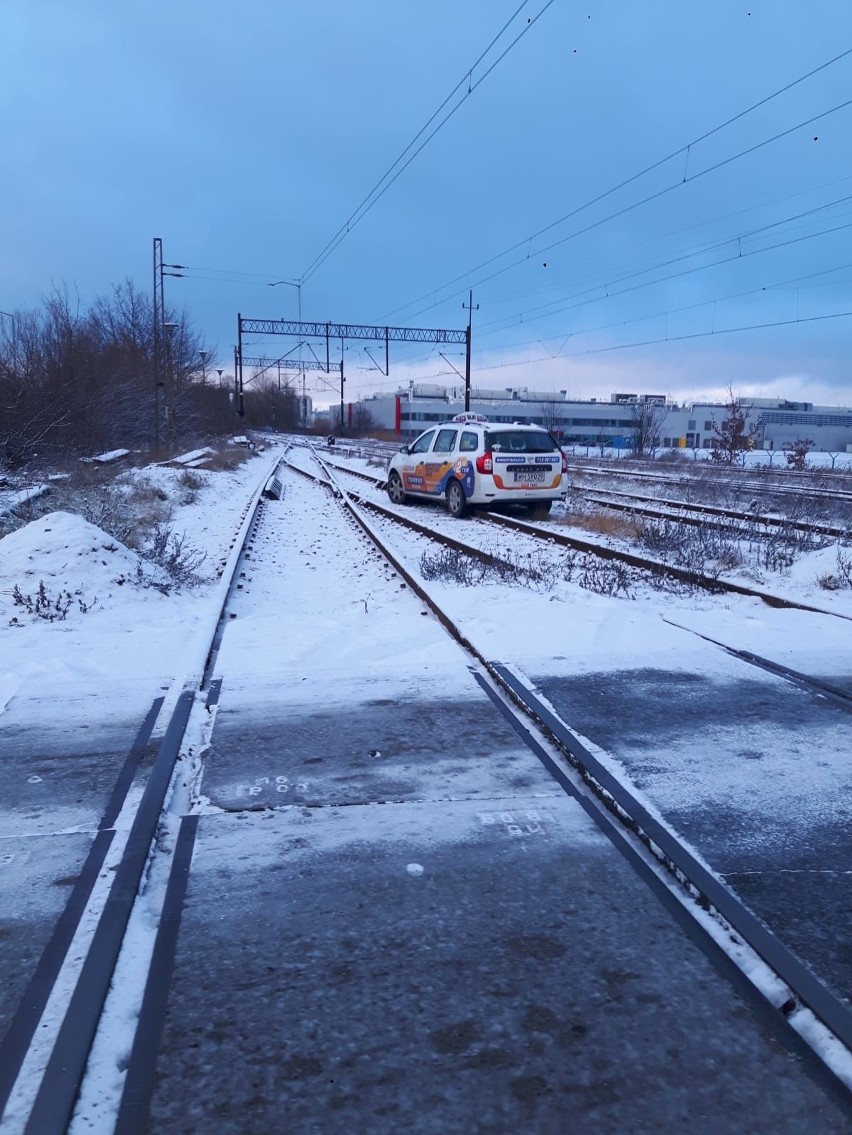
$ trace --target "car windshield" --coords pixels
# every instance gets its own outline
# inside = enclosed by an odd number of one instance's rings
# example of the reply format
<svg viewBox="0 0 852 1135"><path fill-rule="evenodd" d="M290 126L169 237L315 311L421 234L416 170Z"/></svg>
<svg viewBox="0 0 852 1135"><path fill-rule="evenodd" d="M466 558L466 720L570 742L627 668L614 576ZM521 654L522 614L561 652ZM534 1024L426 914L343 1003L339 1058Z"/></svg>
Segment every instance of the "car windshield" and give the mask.
<svg viewBox="0 0 852 1135"><path fill-rule="evenodd" d="M557 445L553 438L545 431L533 430L502 430L498 431L488 431L486 435L486 448L496 452L530 454L549 453L558 449Z"/></svg>

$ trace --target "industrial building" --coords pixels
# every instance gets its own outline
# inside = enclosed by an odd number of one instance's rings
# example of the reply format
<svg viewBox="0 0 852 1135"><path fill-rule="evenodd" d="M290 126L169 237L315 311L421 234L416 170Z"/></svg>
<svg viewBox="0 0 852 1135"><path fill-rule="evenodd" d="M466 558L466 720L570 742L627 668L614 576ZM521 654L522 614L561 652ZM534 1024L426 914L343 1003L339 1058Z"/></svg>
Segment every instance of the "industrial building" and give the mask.
<svg viewBox="0 0 852 1135"><path fill-rule="evenodd" d="M665 449L708 449L713 447L714 422L721 424L727 411L722 402L674 403L662 394L613 393L609 399L568 400L566 391L537 391L522 387L491 389L472 387L470 408L494 421L534 423L545 427L564 445L631 449L636 432L635 421L640 408L650 403L661 407L658 448ZM758 425L752 441L755 447L773 451L799 439L811 439L814 449L830 452L852 452L852 408L823 406L780 399L742 398L741 402L748 415L749 426ZM464 387L411 383L394 394L378 393L363 399L359 407L367 410L375 426L393 431L403 439L411 439L433 423L445 420L464 410ZM345 407L346 418L351 422L357 412L353 403Z"/></svg>

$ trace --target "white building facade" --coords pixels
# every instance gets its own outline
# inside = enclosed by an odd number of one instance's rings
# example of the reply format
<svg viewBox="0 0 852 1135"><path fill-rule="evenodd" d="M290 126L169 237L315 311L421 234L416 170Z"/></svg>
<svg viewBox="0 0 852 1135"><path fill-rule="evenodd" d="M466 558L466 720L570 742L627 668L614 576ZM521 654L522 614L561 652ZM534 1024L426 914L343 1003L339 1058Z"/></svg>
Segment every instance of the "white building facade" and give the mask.
<svg viewBox="0 0 852 1135"><path fill-rule="evenodd" d="M632 449L636 431L634 424L639 408L648 402L660 407L659 447L665 449L708 449L713 447L714 423L721 424L726 414L725 404L705 402L679 405L658 394L613 393L609 399L569 400L565 391L553 393L520 388L491 389L472 387L470 409L496 422L519 422L537 424L549 430L563 445L598 446L620 449ZM823 406L780 399L742 399L741 403L748 416L748 427L758 425L753 440L755 448L775 450L799 439L811 439L814 449L830 452L852 452L852 408ZM402 439L411 439L435 422L447 420L464 410L464 387L413 383L393 394L376 394L361 401L377 427L395 432ZM347 417L355 411L350 404Z"/></svg>

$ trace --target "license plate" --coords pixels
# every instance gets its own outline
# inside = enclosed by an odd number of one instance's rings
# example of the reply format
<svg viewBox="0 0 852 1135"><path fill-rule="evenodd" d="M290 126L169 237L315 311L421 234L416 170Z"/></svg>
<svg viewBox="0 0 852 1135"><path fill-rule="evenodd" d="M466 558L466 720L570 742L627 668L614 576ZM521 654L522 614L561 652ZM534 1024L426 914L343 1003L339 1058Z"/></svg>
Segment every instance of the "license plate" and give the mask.
<svg viewBox="0 0 852 1135"><path fill-rule="evenodd" d="M515 483L544 483L546 476L545 470L531 469L515 472L514 477Z"/></svg>

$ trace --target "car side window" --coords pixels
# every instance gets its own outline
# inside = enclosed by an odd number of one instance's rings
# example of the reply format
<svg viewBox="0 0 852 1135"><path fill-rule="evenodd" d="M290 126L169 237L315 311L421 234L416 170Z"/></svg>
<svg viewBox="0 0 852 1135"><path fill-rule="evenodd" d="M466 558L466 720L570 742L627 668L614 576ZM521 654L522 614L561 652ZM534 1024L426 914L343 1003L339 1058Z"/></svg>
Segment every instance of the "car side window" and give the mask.
<svg viewBox="0 0 852 1135"><path fill-rule="evenodd" d="M429 450L431 444L434 437L434 431L430 431L420 436L411 446L409 450L409 454L417 454L424 453Z"/></svg>
<svg viewBox="0 0 852 1135"><path fill-rule="evenodd" d="M437 434L433 450L436 453L448 453L453 450L458 432L456 429L440 429Z"/></svg>
<svg viewBox="0 0 852 1135"><path fill-rule="evenodd" d="M461 436L459 448L460 452L474 452L477 448L477 436L475 433L468 431L464 431Z"/></svg>

